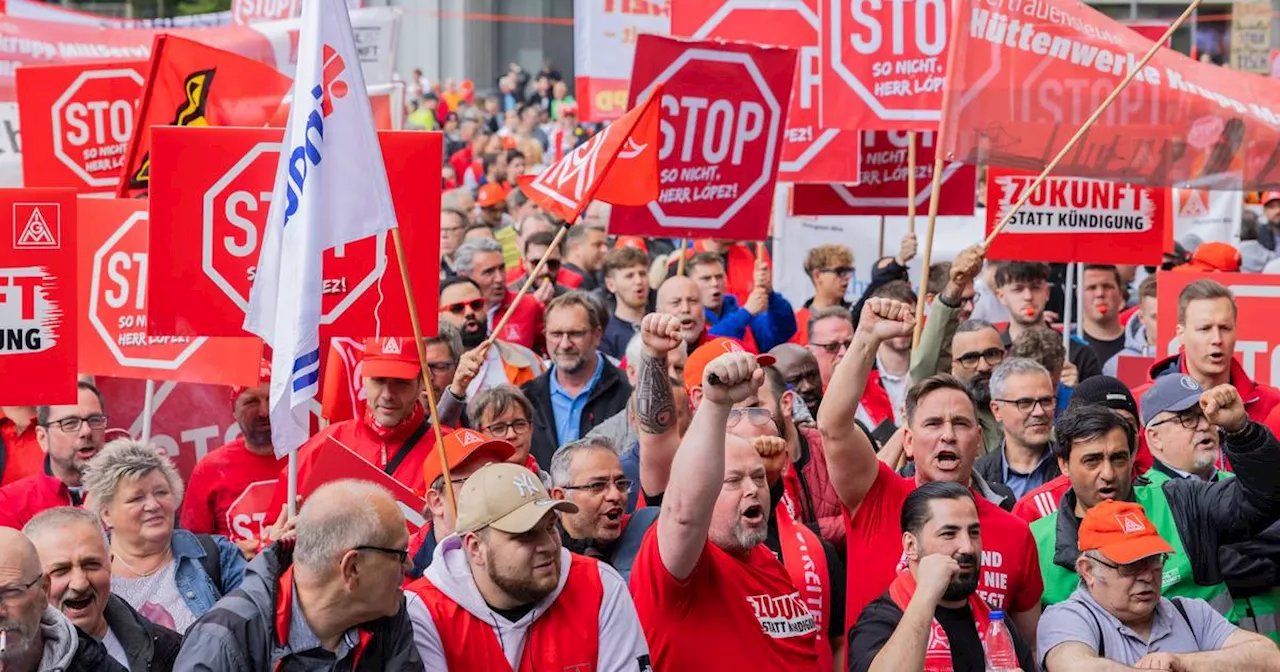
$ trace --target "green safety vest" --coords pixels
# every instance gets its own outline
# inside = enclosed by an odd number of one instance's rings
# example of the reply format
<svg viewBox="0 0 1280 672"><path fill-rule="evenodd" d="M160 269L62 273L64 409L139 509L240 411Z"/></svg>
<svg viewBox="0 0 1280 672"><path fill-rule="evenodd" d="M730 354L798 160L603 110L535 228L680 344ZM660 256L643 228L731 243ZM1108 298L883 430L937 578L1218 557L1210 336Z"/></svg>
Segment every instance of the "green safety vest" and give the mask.
<svg viewBox="0 0 1280 672"><path fill-rule="evenodd" d="M1167 597L1177 596L1204 599L1215 609L1234 622L1233 604L1225 584L1219 583L1207 587L1195 582L1190 561L1180 537L1173 515L1162 487L1154 483L1133 488L1135 498L1162 537L1174 549L1164 567L1162 579L1162 594ZM1057 565L1053 560L1057 543L1056 532L1059 510L1032 523L1030 527L1036 542L1044 585L1044 590L1041 601L1043 607L1065 601L1077 587L1079 578L1076 572Z"/></svg>

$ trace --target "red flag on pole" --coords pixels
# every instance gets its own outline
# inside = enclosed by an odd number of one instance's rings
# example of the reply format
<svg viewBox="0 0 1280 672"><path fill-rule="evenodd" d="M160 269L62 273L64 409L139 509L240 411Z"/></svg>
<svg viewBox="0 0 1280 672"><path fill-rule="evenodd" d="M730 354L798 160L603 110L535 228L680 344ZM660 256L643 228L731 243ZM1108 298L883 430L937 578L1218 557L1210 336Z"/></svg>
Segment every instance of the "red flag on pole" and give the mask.
<svg viewBox="0 0 1280 672"><path fill-rule="evenodd" d="M615 205L642 206L658 197L658 151L659 107L662 91L659 87L648 99L536 176L520 177L520 187L530 199L548 212L570 223L574 222L592 200L597 199Z"/></svg>

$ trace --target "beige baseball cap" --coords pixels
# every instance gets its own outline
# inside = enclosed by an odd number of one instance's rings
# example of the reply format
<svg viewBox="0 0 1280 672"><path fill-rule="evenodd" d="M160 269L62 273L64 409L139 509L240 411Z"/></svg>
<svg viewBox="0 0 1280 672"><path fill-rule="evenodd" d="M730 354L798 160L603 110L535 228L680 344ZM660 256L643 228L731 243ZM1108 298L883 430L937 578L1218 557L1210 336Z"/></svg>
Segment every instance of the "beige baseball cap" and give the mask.
<svg viewBox="0 0 1280 672"><path fill-rule="evenodd" d="M540 478L525 466L506 463L494 463L485 466L468 477L459 494L456 529L460 535L489 527L511 534L521 534L534 528L552 509L574 514L578 511L577 505L569 501L552 499Z"/></svg>

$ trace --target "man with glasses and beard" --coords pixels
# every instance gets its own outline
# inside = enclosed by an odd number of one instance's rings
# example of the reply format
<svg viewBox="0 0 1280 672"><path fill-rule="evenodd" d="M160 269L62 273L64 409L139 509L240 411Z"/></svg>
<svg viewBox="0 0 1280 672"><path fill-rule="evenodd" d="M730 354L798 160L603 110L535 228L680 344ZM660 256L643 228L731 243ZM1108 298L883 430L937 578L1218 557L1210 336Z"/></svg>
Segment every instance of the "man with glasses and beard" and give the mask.
<svg viewBox="0 0 1280 672"><path fill-rule="evenodd" d="M983 455L995 452L1001 443L1002 432L991 408L990 382L992 373L1004 360L1006 353L998 331L990 323L979 320L969 320L959 325L952 340L952 375L965 384L977 407L979 424L982 430Z"/></svg>
<svg viewBox="0 0 1280 672"><path fill-rule="evenodd" d="M422 578L406 586L407 609L414 628L414 641L426 669L598 670L602 672L631 672L649 669L648 649L627 586L617 572L606 563L563 549L555 513L577 514L578 506L567 500L551 498L544 484L524 467L503 463L487 465L472 474L461 488L458 504L457 533L444 539L436 551L436 558Z"/></svg>
<svg viewBox="0 0 1280 672"><path fill-rule="evenodd" d="M452 277L440 284L439 319L442 324L449 324L459 331L465 352L459 357L452 381L440 395L437 410L442 424L452 426L467 425L464 414L467 402L482 390L505 384L520 386L533 380L545 370L541 361L533 351L521 345L501 340L493 340L493 346L486 346L488 331L484 302L479 286L473 281L464 277Z"/></svg>
<svg viewBox="0 0 1280 672"><path fill-rule="evenodd" d="M908 562L905 570L899 572L885 593L866 607L850 633L848 670L859 672L870 670L987 670L982 639L995 612L976 591L983 563L982 533L977 504L971 491L955 482L932 482L921 485L908 495L901 509L902 547ZM1012 621L1005 619L1022 670L1036 670L1033 652Z"/></svg>
<svg viewBox="0 0 1280 672"><path fill-rule="evenodd" d="M554 234L547 232L539 232L525 238L523 245L523 255L520 267L522 271L517 278L507 284L510 292L518 292L530 275L545 258L542 271L528 291L533 296L545 305L554 298L568 292L571 288L556 281L562 266L561 252L559 247L551 247L554 240Z"/></svg>

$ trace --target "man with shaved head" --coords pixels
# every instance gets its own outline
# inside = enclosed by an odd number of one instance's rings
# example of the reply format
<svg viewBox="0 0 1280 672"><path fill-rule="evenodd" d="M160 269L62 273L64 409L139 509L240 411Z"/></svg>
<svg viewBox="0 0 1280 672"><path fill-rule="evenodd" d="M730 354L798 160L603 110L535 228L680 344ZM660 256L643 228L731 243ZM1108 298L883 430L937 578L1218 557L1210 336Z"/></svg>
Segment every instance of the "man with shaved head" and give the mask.
<svg viewBox="0 0 1280 672"><path fill-rule="evenodd" d="M222 599L190 628L176 665L177 669L216 672L268 672L275 669L302 670L422 670L422 663L413 644L413 632L399 588L408 570L408 534L404 518L392 496L383 488L367 481L341 480L318 487L305 502L296 519L297 543L277 542L252 560L240 587Z"/></svg>
<svg viewBox="0 0 1280 672"><path fill-rule="evenodd" d="M182 643L182 636L143 617L124 599L111 594L111 555L105 531L96 514L76 507L57 507L38 514L22 530L37 550L44 574L49 580L48 603L59 610L81 631L103 644L112 659L129 670L171 670Z"/></svg>
<svg viewBox="0 0 1280 672"><path fill-rule="evenodd" d="M117 672L128 669L113 661L102 643L82 633L57 609L48 604L49 580L42 571L39 556L31 541L16 529L0 527L0 670L7 672L34 672L48 670L62 672L98 671Z"/></svg>
<svg viewBox="0 0 1280 672"><path fill-rule="evenodd" d="M668 314L676 317L680 323L681 332L690 352L707 340L706 329L706 317L699 288L693 280L683 276L674 276L664 281L658 290L656 302L656 312Z"/></svg>

